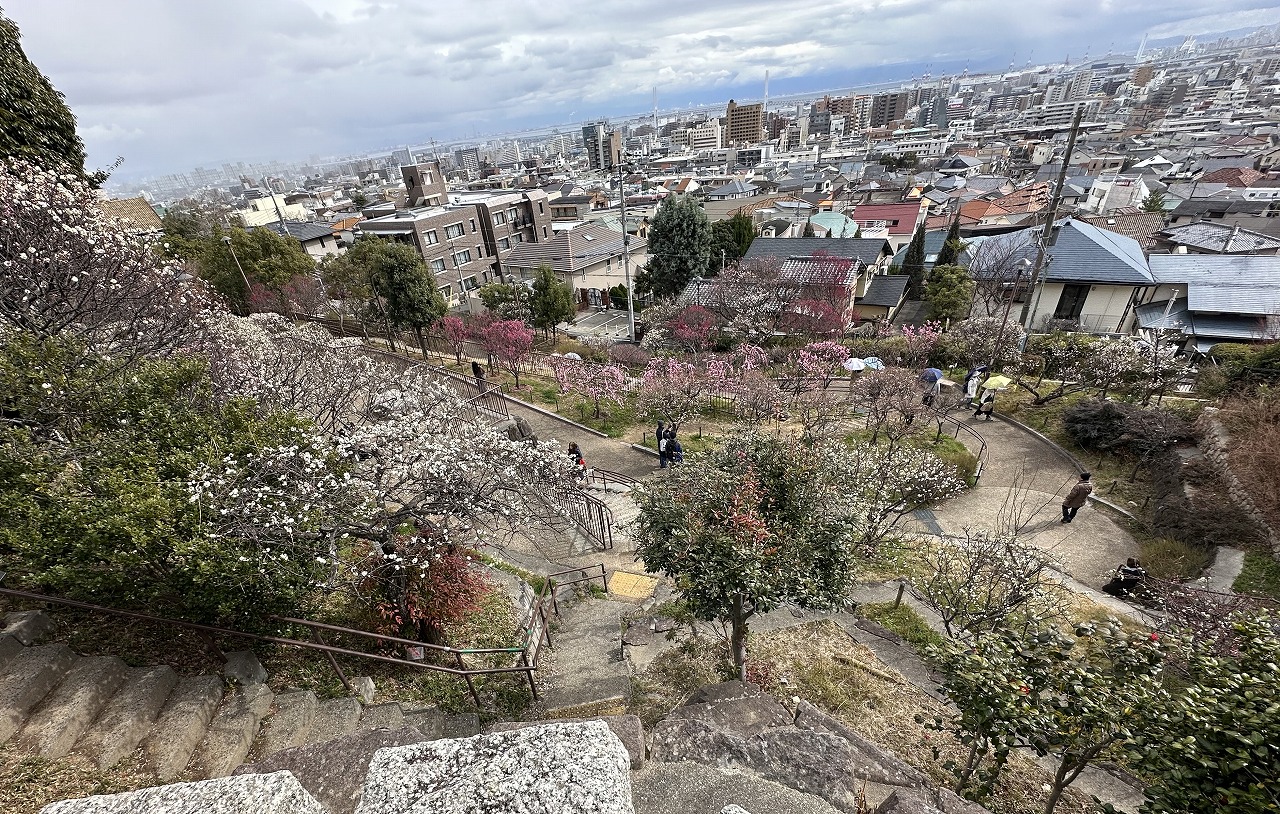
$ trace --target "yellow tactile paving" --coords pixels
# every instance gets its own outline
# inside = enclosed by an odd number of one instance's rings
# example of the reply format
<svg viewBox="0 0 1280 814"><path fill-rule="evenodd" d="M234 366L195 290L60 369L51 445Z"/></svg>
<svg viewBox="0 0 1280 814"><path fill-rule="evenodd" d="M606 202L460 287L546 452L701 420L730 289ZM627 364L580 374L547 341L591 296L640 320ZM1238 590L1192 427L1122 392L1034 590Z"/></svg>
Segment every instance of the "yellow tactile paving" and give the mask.
<svg viewBox="0 0 1280 814"><path fill-rule="evenodd" d="M652 596L658 583L657 578L621 571L615 571L609 581L609 592L621 598L637 600L643 600Z"/></svg>

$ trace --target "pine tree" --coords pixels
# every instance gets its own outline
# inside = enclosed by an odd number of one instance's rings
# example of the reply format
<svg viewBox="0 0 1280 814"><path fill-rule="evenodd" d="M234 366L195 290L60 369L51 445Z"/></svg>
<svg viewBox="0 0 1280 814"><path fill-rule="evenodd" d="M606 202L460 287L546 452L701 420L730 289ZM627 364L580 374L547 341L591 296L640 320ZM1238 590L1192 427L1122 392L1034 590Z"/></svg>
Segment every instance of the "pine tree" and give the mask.
<svg viewBox="0 0 1280 814"><path fill-rule="evenodd" d="M707 275L710 257L711 229L705 213L694 198L683 195L664 199L650 226L648 241L648 260L646 268L635 278L638 291L649 292L659 298L671 298L679 295L693 278Z"/></svg>
<svg viewBox="0 0 1280 814"><path fill-rule="evenodd" d="M427 353L424 330L445 315L447 307L433 274L419 253L409 245L373 239L369 259L369 273L374 292L385 300L386 317L393 326L413 329L424 357Z"/></svg>
<svg viewBox="0 0 1280 814"><path fill-rule="evenodd" d="M908 289L908 298L913 299L920 299L924 287L925 277L924 226L920 225L916 230L907 250L902 267L900 272L909 276Z"/></svg>

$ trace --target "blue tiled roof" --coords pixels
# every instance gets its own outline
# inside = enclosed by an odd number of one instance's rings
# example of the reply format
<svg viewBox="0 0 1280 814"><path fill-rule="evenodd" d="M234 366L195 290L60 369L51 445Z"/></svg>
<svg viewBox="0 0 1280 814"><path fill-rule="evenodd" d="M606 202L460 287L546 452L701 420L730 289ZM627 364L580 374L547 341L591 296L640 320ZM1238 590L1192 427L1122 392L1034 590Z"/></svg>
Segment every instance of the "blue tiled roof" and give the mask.
<svg viewBox="0 0 1280 814"><path fill-rule="evenodd" d="M1154 281L1140 244L1132 238L1095 227L1073 219L1059 220L1057 240L1046 250L1051 259L1045 269L1044 279L1049 282L1088 283L1119 285L1151 285Z"/></svg>
<svg viewBox="0 0 1280 814"><path fill-rule="evenodd" d="M819 253L824 253L828 256L862 260L866 265L874 265L878 260L882 252L888 248L887 240L879 238L775 238L759 237L754 239L743 259L756 259L770 256L785 259L790 257L813 256Z"/></svg>
<svg viewBox="0 0 1280 814"><path fill-rule="evenodd" d="M906 287L910 279L908 275L879 275L873 278L866 294L856 300L855 305L881 306L891 308L898 306L903 300Z"/></svg>

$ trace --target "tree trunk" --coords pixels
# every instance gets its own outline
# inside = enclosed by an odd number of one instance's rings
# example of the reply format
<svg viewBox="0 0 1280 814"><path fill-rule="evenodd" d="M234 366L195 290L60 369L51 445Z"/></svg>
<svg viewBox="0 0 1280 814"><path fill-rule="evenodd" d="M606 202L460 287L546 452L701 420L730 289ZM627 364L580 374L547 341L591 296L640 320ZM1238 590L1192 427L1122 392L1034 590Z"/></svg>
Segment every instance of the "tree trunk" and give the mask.
<svg viewBox="0 0 1280 814"><path fill-rule="evenodd" d="M427 348L424 333L422 328L420 325L415 327L415 332L423 362L427 362Z"/></svg>
<svg viewBox="0 0 1280 814"><path fill-rule="evenodd" d="M745 683L747 681L746 664L747 650L746 646L747 630L747 620L750 614L744 607L744 599L742 594L738 594L734 597L731 615L731 640L730 644L734 663L735 672L740 680Z"/></svg>

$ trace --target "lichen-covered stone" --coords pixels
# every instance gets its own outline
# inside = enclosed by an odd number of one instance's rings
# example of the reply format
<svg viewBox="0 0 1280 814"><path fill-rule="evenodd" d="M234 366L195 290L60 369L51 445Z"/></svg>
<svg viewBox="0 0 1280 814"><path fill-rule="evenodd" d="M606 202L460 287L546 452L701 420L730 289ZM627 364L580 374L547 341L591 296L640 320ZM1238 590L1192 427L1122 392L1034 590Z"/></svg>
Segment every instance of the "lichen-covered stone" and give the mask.
<svg viewBox="0 0 1280 814"><path fill-rule="evenodd" d="M409 812L491 814L514 812L525 814L632 814L627 750L603 722L552 724L455 740L442 740L378 751L369 765L363 797L356 814L402 814Z"/></svg>
<svg viewBox="0 0 1280 814"><path fill-rule="evenodd" d="M327 814L323 806L310 796L289 772L277 772L270 774L253 774L189 783L181 783L116 794L61 801L50 804L41 809L40 814Z"/></svg>

